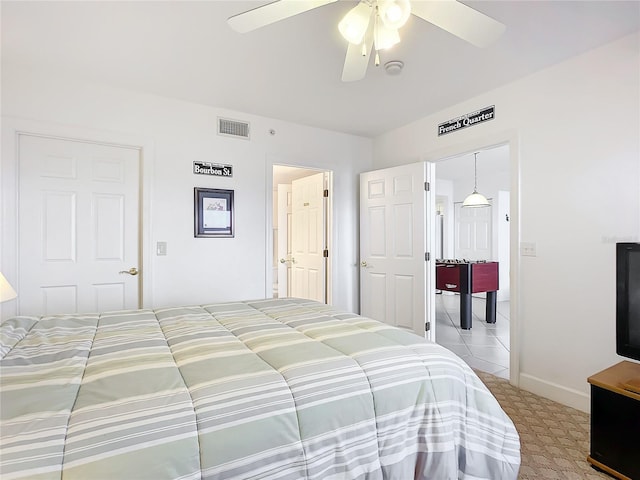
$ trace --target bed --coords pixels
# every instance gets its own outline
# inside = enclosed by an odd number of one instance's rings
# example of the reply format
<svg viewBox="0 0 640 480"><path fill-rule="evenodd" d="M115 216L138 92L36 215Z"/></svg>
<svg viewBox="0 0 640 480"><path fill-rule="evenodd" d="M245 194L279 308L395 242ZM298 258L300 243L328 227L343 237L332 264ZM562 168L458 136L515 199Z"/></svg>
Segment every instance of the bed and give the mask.
<svg viewBox="0 0 640 480"><path fill-rule="evenodd" d="M313 301L298 299L272 299L264 300L104 313L11 318L0 325L1 479L154 479L285 479L296 480L397 479L516 479L520 461L519 437L510 419L472 370L454 354L411 333Z"/></svg>

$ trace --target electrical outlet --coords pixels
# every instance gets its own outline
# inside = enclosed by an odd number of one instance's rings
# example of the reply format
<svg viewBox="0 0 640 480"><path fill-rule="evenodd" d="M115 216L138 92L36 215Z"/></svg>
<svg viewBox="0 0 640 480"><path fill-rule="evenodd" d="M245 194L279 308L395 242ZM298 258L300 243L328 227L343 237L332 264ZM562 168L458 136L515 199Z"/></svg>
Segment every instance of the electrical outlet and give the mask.
<svg viewBox="0 0 640 480"><path fill-rule="evenodd" d="M527 256L536 257L537 255L536 248L536 244L533 242L521 242L520 249L521 255L523 256Z"/></svg>
<svg viewBox="0 0 640 480"><path fill-rule="evenodd" d="M167 254L167 242L157 242L157 247L156 252L157 256L166 256Z"/></svg>

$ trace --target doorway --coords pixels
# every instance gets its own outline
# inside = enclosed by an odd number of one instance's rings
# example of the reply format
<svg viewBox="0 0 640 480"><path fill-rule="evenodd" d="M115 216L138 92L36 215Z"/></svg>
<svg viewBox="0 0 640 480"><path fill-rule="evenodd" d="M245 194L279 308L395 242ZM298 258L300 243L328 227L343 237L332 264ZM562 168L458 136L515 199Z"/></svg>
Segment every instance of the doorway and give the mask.
<svg viewBox="0 0 640 480"><path fill-rule="evenodd" d="M320 170L284 165L274 165L272 179L273 204L272 221L272 294L273 298L291 297L306 298L330 304L331 298L331 273L330 246L332 235L332 171Z"/></svg>
<svg viewBox="0 0 640 480"><path fill-rule="evenodd" d="M481 261L497 261L499 265L499 282L497 314L497 324L485 324L485 294L475 294L472 300L473 326L471 330L459 329L459 296L450 292L437 292L436 309L436 342L452 350L474 368L510 379L512 321L510 291L511 276L510 199L512 181L510 144L506 144L477 150L477 189L489 199L491 207L469 209L461 207L462 200L474 189L474 151L445 158L436 162L437 221L441 229L438 235L441 242L437 255L442 259Z"/></svg>

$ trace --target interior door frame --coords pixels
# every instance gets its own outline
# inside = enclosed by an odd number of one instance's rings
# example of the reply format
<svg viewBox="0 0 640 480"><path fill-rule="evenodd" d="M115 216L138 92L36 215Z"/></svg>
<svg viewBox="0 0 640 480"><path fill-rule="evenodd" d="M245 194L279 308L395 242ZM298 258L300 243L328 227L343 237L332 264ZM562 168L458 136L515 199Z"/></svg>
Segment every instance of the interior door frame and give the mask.
<svg viewBox="0 0 640 480"><path fill-rule="evenodd" d="M1 160L2 175L0 179L2 190L0 217L0 223L3 227L0 238L0 270L11 283L18 284L19 235L18 231L19 185L19 135L28 135L130 148L139 150L140 166L139 197L139 268L142 272L139 293L139 304L143 309L153 306L152 284L153 274L153 263L151 239L151 180L153 176L154 140L140 136L75 127L69 127L52 123L3 116L1 132L2 143ZM17 309L18 301L4 302L0 307L0 318L4 319L18 314Z"/></svg>
<svg viewBox="0 0 640 480"><path fill-rule="evenodd" d="M274 271L278 281L278 297L285 296L289 296L291 284L291 254L290 250L291 245L290 238L290 231L288 217L291 212L291 208L287 201L292 193L292 184L277 184L277 202L274 202L274 208L277 208L278 237L277 240L277 254L274 260L276 267ZM283 225L286 221L287 228L283 230Z"/></svg>
<svg viewBox="0 0 640 480"><path fill-rule="evenodd" d="M279 165L310 170L315 170L319 173L326 172L329 192L326 202L325 229L326 247L329 253L326 260L325 277L325 289L326 303L332 306L333 296L332 290L334 283L333 274L333 264L335 260L334 236L336 232L334 228L333 197L334 184L333 179L333 171L321 166L310 166L291 163L268 155L265 164L265 179L266 183L265 194L265 274L265 298L273 298L273 292L273 207L273 166Z"/></svg>
<svg viewBox="0 0 640 480"><path fill-rule="evenodd" d="M520 137L518 130L509 130L482 137L478 137L423 154L421 158L425 161L436 163L436 182L437 180L437 163L455 157L507 144L509 148L510 174L510 218L509 222L510 236L510 277L509 281L510 291L510 364L509 369L510 383L517 387L520 383L520 367L521 333L520 321L521 313L520 301L521 269L521 260L519 252L521 224L520 220Z"/></svg>

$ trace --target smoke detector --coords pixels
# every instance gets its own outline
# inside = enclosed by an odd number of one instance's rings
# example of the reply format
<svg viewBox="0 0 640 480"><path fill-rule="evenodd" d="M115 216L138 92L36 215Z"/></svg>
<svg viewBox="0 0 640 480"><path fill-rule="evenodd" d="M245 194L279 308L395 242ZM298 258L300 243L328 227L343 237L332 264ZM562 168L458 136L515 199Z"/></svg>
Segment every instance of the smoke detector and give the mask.
<svg viewBox="0 0 640 480"><path fill-rule="evenodd" d="M401 61L393 60L395 61L389 61L384 64L384 68L387 74L392 75L399 75L404 67L404 63Z"/></svg>

